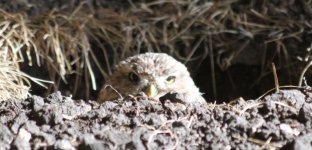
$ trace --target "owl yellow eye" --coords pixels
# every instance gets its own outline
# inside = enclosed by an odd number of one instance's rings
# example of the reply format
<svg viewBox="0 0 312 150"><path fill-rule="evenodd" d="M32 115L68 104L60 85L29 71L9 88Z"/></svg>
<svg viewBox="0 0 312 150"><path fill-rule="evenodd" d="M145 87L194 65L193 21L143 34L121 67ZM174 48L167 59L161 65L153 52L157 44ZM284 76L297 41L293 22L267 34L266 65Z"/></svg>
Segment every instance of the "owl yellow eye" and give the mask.
<svg viewBox="0 0 312 150"><path fill-rule="evenodd" d="M135 73L134 72L130 72L128 75L129 80L132 82L136 83L140 82L140 77Z"/></svg>
<svg viewBox="0 0 312 150"><path fill-rule="evenodd" d="M175 78L177 77L173 76L169 76L165 81L166 84L171 84L175 82Z"/></svg>

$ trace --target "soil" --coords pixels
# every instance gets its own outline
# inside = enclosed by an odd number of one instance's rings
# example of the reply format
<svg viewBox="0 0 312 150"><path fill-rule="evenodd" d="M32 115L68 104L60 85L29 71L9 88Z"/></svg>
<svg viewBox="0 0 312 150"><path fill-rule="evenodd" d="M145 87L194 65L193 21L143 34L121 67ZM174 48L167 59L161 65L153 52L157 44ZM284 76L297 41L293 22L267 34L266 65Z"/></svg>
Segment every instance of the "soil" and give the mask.
<svg viewBox="0 0 312 150"><path fill-rule="evenodd" d="M130 97L118 100L106 102L101 105L93 101L74 100L70 97L63 96L59 91L44 98L35 95L23 100L13 99L0 102L0 149L124 149L263 149L312 149L312 100L311 87L286 89L263 96L256 100L245 100L241 98L226 104L218 105L211 103L206 105L177 103L169 99L161 101L149 100L143 97Z"/></svg>
<svg viewBox="0 0 312 150"><path fill-rule="evenodd" d="M60 88L63 93L56 92L47 96L40 97L48 92L41 88L32 88L32 94L42 95L40 96L33 95L26 99L12 99L0 102L0 149L77 149L312 149L312 96L310 87L300 88L289 88L254 99L275 85L271 72L271 62L275 62L279 76L280 85L295 85L303 68L297 60L298 56L310 59L310 52L305 51L311 43L312 36L310 30L309 22L312 12L308 7L309 1L266 1L260 2L255 1L229 1L229 6L237 16L245 16L248 10L253 10L252 14L256 12L264 13L262 19L257 16L246 19L254 23L262 25L272 26L272 31L268 30L253 33L258 28L252 29L248 26L237 26L231 23L231 19L224 21L224 28L240 32L236 34L220 34L218 38L211 40L216 44L211 46L216 51L213 60L219 62L212 68L209 56L201 63L195 61L188 65L195 74L194 79L208 101L215 101L219 104L210 103L206 105L192 104L181 104L172 97L167 97L159 101L149 100L143 97L128 97L124 99L106 102L101 105L91 100L75 100L86 96L88 92L87 86L80 86L76 96L72 91L73 85L69 79L69 84ZM81 0L60 1L50 0L24 0L6 1L0 0L0 5L3 10L14 13L22 13L31 16L35 16L53 11L70 12L77 9ZM143 8L144 1L103 1L93 0L86 2L87 6L95 10L102 7L113 12L124 14L130 13L133 7ZM45 79L49 72L41 68L29 67L26 62L20 69L35 77ZM183 44L177 41L177 48L183 50L196 48L196 38ZM205 26L194 25L190 28L196 36L206 35ZM206 50L205 44L199 44L197 54ZM283 17L289 26L279 26L279 20ZM266 43L276 36L282 40L266 45ZM213 95L212 75L215 79L216 91ZM311 72L306 75L309 86L312 78ZM245 41L250 41L246 48L239 50ZM95 12L95 17L102 19L106 17ZM143 23L151 17L144 13ZM92 91L90 96L94 99L97 93ZM104 79L95 79L99 81L98 85L102 85ZM286 51L285 56L281 55L279 51ZM233 48L240 51L233 51L235 55L231 54ZM155 9L163 9L165 13L167 7L159 8ZM222 7L214 12L222 12ZM74 99L64 95L74 95ZM266 23L267 19L276 21ZM188 22L183 26L190 26ZM105 56L99 53L98 57ZM161 12L159 17L164 17ZM256 35L247 36L251 33ZM169 48L163 47L164 51ZM227 100L237 99L230 102ZM270 64L265 66L264 62ZM237 38L242 39L237 42ZM291 59L293 63L288 63ZM244 100L241 96L249 100Z"/></svg>

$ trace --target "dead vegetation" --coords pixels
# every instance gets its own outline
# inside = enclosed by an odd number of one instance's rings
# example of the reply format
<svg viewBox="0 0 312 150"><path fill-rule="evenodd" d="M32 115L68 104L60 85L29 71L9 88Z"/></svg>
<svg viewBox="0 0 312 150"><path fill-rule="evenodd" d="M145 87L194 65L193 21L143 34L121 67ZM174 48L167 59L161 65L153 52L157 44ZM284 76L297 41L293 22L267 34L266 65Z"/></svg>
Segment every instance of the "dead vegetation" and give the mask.
<svg viewBox="0 0 312 150"><path fill-rule="evenodd" d="M300 75L297 56L305 56L307 52L305 50L309 45L311 41L312 16L311 1L307 0L293 1L245 1L227 0L221 1L213 0L209 1L191 0L173 0L165 1L161 0L145 1L116 1L112 2L104 1L84 1L72 0L61 4L52 1L38 3L25 1L28 5L20 5L18 1L1 2L0 23L0 39L1 65L9 66L11 71L1 70L1 78L10 77L2 82L0 86L7 92L17 90L27 91L30 86L26 81L30 79L22 73L19 66L22 63L27 63L31 67L36 65L49 72L49 79L55 84L48 84L50 90L57 90L62 82L66 83L72 80L71 91L75 96L82 84L87 96L89 91L98 89L101 83L97 79L107 77L111 72L111 67L122 58L138 53L147 51L164 52L169 53L185 63L193 62L198 66L204 61L208 61L213 66L217 65L223 70L236 63L261 66L262 73L258 76L260 78L267 75L271 67L271 62L276 61L276 69L286 68L296 76ZM216 87L214 68L211 72L213 88Z"/></svg>

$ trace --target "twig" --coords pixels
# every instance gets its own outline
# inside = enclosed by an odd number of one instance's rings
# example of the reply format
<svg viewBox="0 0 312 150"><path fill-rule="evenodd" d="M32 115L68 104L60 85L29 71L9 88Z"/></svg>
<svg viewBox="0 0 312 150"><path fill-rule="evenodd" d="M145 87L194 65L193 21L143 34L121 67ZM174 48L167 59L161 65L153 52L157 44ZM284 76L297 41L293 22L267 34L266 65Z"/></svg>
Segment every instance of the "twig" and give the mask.
<svg viewBox="0 0 312 150"><path fill-rule="evenodd" d="M298 86L301 87L302 86L302 82L305 74L307 70L311 67L312 63L312 60L310 60L308 64L307 64L303 70L300 75Z"/></svg>
<svg viewBox="0 0 312 150"><path fill-rule="evenodd" d="M272 63L272 70L274 78L275 87L277 94L280 90L279 89L279 84L278 77L276 72L276 68L274 63Z"/></svg>
<svg viewBox="0 0 312 150"><path fill-rule="evenodd" d="M288 108L292 110L290 111L292 111L296 114L300 113L299 112L299 110L294 107L289 105L282 102L277 101L273 101L274 104L275 102L275 104L283 106Z"/></svg>
<svg viewBox="0 0 312 150"><path fill-rule="evenodd" d="M271 141L272 137L270 136L261 147L260 149L263 149L268 146Z"/></svg>
<svg viewBox="0 0 312 150"><path fill-rule="evenodd" d="M120 93L112 86L108 84L107 83L104 87L105 90L108 86L110 88L119 95L120 99L123 99L123 96L120 94L122 93Z"/></svg>
<svg viewBox="0 0 312 150"><path fill-rule="evenodd" d="M215 74L215 70L214 65L215 67L214 60L214 55L212 43L212 38L210 34L209 37L209 51L208 49L210 58L211 76L211 78L213 89L213 93L214 99L217 99L218 96L217 93L216 81ZM206 46L205 49L207 48Z"/></svg>
<svg viewBox="0 0 312 150"><path fill-rule="evenodd" d="M242 110L239 112L240 117L243 113L244 113L249 109L254 108L252 107L256 107L260 105L264 104L264 102L256 102L258 103L251 104L247 106Z"/></svg>

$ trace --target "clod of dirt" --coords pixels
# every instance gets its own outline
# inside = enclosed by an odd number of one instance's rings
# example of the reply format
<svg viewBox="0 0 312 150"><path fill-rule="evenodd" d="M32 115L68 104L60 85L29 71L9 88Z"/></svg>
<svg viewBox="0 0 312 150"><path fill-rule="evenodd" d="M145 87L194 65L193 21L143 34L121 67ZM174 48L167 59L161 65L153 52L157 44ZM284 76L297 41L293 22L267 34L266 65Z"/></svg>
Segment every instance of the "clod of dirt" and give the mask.
<svg viewBox="0 0 312 150"><path fill-rule="evenodd" d="M24 100L11 100L0 102L0 141L1 149L84 149L202 149L231 149L235 148L244 149L278 148L287 149L311 149L312 121L312 107L310 89L289 89L268 95L257 101L240 99L228 104L219 105L209 104L205 105L176 103L169 100L155 101L139 98L127 98L123 100L109 101L100 105L93 101L73 100L69 97L62 96L60 92L54 93L45 98L34 96Z"/></svg>
<svg viewBox="0 0 312 150"><path fill-rule="evenodd" d="M312 149L312 134L310 133L299 137L295 140L294 141L292 144L292 149L304 150L305 148L305 150Z"/></svg>

